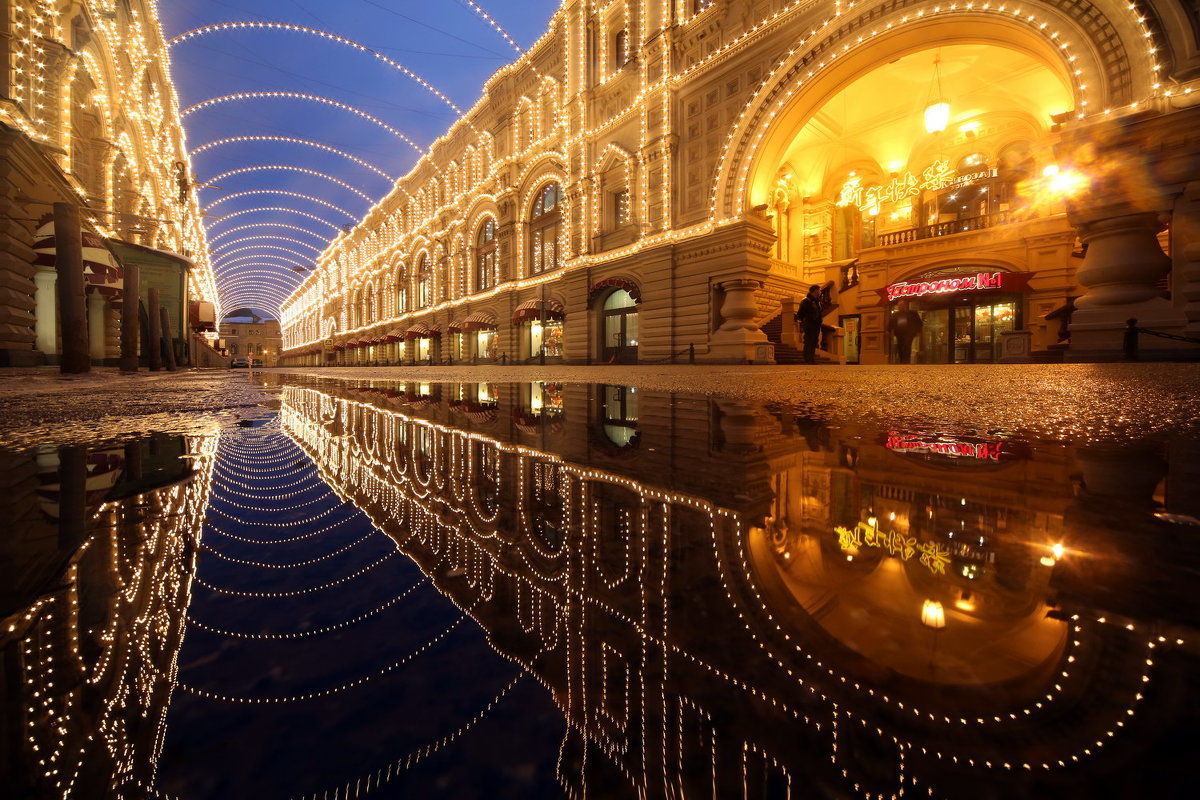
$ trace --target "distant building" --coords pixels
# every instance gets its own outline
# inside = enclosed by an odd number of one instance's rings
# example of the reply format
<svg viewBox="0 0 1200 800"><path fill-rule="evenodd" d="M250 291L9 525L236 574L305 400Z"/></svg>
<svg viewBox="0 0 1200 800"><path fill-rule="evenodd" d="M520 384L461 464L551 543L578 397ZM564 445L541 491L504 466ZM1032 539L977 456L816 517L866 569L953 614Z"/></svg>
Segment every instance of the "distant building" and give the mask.
<svg viewBox="0 0 1200 800"><path fill-rule="evenodd" d="M225 318L221 322L219 332L226 353L231 357L248 357L261 358L266 366L275 366L282 346L282 337L279 321L265 319L250 311L240 308L236 314Z"/></svg>

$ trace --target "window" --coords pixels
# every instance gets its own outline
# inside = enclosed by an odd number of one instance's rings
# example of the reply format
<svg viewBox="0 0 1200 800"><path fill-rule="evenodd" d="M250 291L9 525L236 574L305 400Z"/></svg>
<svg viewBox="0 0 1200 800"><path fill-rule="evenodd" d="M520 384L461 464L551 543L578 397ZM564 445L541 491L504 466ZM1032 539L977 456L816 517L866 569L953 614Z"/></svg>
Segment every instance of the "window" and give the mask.
<svg viewBox="0 0 1200 800"><path fill-rule="evenodd" d="M554 270L559 266L559 237L561 191L557 183L551 183L540 191L534 203L530 223L530 273L537 274Z"/></svg>
<svg viewBox="0 0 1200 800"><path fill-rule="evenodd" d="M613 38L613 47L612 62L614 66L614 71L620 68L628 62L628 54L627 50L628 42L628 37L627 30L622 29L617 32Z"/></svg>
<svg viewBox="0 0 1200 800"><path fill-rule="evenodd" d="M480 227L477 237L477 241L475 265L475 290L480 291L488 289L495 285L497 274L497 249L495 220L489 218Z"/></svg>
<svg viewBox="0 0 1200 800"><path fill-rule="evenodd" d="M409 311L409 301L408 280L407 275L405 270L401 269L397 275L395 291L396 307L397 314Z"/></svg>
<svg viewBox="0 0 1200 800"><path fill-rule="evenodd" d="M417 280L417 292L418 308L425 308L432 305L432 277L430 274L427 256L423 254L419 262Z"/></svg>
<svg viewBox="0 0 1200 800"><path fill-rule="evenodd" d="M613 227L616 228L628 224L631 220L631 207L630 194L628 189L620 189L612 194Z"/></svg>

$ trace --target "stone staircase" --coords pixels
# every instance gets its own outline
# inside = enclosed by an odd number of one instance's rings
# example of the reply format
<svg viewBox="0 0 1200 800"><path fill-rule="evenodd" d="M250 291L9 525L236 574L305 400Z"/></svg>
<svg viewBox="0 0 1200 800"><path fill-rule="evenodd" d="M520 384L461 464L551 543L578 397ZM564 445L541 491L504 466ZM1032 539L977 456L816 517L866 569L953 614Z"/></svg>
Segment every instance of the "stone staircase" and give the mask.
<svg viewBox="0 0 1200 800"><path fill-rule="evenodd" d="M776 314L759 327L764 332L775 347L775 357L776 363L781 365L804 364L803 351L784 343L782 337L783 320L781 312ZM838 359L828 352L818 349L816 353L817 363L838 363Z"/></svg>

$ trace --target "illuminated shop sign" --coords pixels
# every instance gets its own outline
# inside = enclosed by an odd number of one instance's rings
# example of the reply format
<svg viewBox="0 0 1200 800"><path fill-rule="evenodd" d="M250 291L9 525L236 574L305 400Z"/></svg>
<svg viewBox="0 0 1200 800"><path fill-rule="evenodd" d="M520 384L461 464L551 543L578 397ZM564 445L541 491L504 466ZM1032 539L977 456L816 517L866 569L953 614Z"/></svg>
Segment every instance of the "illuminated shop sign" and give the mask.
<svg viewBox="0 0 1200 800"><path fill-rule="evenodd" d="M886 203L894 204L918 195L923 191L938 191L952 187L969 185L996 175L996 169L985 169L959 175L946 160L938 160L921 171L919 176L909 171L896 174L887 185L864 186L862 177L853 176L842 185L837 202L839 206L855 206L864 211L875 209Z"/></svg>
<svg viewBox="0 0 1200 800"><path fill-rule="evenodd" d="M886 550L891 556L907 561L919 556L919 562L932 572L938 574L945 574L946 567L950 562L950 554L948 549L934 542L919 542L913 537L904 535L896 531L884 531L865 522L860 522L853 528L837 525L834 530L838 537L839 547L850 556L857 553L860 547L866 546Z"/></svg>
<svg viewBox="0 0 1200 800"><path fill-rule="evenodd" d="M899 299L920 297L939 294L949 294L966 291L997 291L1018 292L1027 290L1031 273L1001 272L997 271L962 275L941 277L911 282L898 282L878 291L884 301L891 302Z"/></svg>
<svg viewBox="0 0 1200 800"><path fill-rule="evenodd" d="M1005 450L1005 441L968 441L949 437L892 433L887 436L885 443L886 448L898 452L920 454L933 454L956 458L967 458L981 460L999 461L1003 455L1009 455Z"/></svg>

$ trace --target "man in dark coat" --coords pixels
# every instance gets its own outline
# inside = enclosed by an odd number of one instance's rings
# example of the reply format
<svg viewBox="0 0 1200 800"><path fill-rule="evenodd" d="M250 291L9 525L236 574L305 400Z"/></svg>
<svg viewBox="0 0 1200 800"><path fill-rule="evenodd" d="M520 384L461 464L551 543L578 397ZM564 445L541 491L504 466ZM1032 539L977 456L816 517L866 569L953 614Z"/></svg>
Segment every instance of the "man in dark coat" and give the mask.
<svg viewBox="0 0 1200 800"><path fill-rule="evenodd" d="M911 363L912 343L920 334L923 326L923 322L919 313L908 308L908 301L902 300L897 303L897 308L892 317L892 331L896 338L897 350L897 363L907 364Z"/></svg>
<svg viewBox="0 0 1200 800"><path fill-rule="evenodd" d="M794 317L802 329L804 340L803 346L804 362L811 364L817 363L815 354L820 340L823 311L819 285L812 285L809 290L807 295L802 301Z"/></svg>

